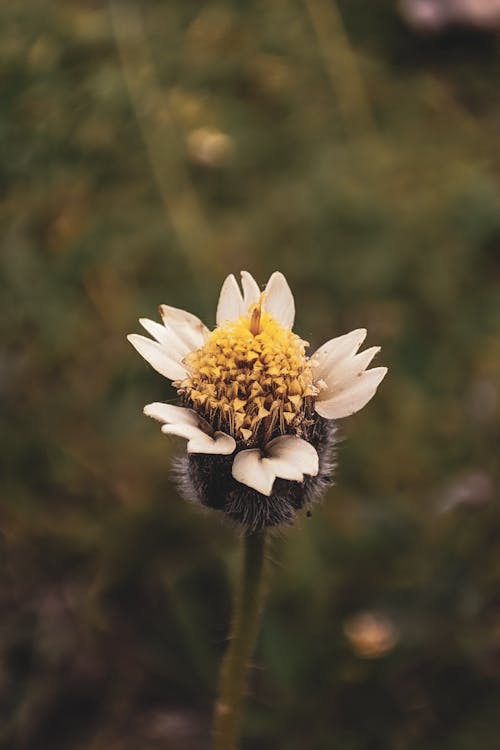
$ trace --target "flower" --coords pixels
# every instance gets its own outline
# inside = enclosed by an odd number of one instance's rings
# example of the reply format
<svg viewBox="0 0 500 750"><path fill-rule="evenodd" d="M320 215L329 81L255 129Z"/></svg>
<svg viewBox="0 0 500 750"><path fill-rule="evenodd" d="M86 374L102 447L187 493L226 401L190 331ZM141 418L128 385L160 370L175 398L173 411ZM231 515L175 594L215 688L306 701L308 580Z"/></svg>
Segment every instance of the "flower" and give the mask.
<svg viewBox="0 0 500 750"><path fill-rule="evenodd" d="M217 308L215 329L211 332L195 315L167 305L159 306L162 324L142 318L139 322L153 338L131 333L127 339L153 368L172 381L182 404L150 403L144 409L144 413L162 423L162 432L187 439L187 456L179 463L178 476L184 493L207 506L219 509L251 530L292 522L300 508L310 505L331 478L332 468L331 455L335 434L335 420L357 412L372 398L387 371L385 367L366 369L380 348L372 347L357 353L367 334L366 329L358 329L328 341L310 357L305 354L308 344L292 332L295 314L294 298L285 278L279 271L272 274L263 292L249 273L242 271L240 289L234 275L229 275L223 283Z"/></svg>

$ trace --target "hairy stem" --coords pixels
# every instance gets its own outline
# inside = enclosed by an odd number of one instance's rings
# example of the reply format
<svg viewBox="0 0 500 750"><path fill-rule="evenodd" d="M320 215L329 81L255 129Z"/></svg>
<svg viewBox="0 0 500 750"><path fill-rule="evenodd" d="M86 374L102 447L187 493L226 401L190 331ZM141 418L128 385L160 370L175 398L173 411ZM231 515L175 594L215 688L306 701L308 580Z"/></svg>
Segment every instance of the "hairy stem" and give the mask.
<svg viewBox="0 0 500 750"><path fill-rule="evenodd" d="M240 732L242 705L246 684L246 675L255 644L266 591L266 560L265 556L266 544L265 532L246 535L244 539L243 566L240 584L235 594L233 621L229 638L229 643L221 668L218 695L215 709L214 730L214 750L236 750Z"/></svg>

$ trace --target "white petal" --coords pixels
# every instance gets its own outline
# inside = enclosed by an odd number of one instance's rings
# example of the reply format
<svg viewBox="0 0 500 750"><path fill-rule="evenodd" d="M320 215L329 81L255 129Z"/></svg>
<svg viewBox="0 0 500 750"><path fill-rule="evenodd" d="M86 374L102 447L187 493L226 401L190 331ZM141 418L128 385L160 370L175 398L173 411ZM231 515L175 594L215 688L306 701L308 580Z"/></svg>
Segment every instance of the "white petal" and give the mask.
<svg viewBox="0 0 500 750"><path fill-rule="evenodd" d="M260 449L251 449L238 452L234 459L232 467L232 476L239 482L256 490L262 494L268 496L271 494L274 481L276 476L270 463L263 458Z"/></svg>
<svg viewBox="0 0 500 750"><path fill-rule="evenodd" d="M197 316L187 311L167 305L163 304L159 306L160 312L164 321L173 326L189 326L203 331L207 334L209 333L208 329Z"/></svg>
<svg viewBox="0 0 500 750"><path fill-rule="evenodd" d="M201 418L191 409L161 402L155 402L145 406L143 411L145 415L153 418L163 423L189 424L198 427Z"/></svg>
<svg viewBox="0 0 500 750"><path fill-rule="evenodd" d="M245 312L247 312L250 306L258 301L260 297L260 290L258 284L248 271L241 271L241 280L243 291L243 297Z"/></svg>
<svg viewBox="0 0 500 750"><path fill-rule="evenodd" d="M159 402L155 402L145 406L143 411L146 415L154 418L163 423L162 432L166 434L172 434L188 439L187 449L188 453L203 453L228 455L234 452L236 445L235 441L232 437L221 432L214 432L213 438L209 433L211 428L205 420L192 410L187 408Z"/></svg>
<svg viewBox="0 0 500 750"><path fill-rule="evenodd" d="M303 439L293 436L282 436L272 440L266 445L265 449L268 459L275 466L278 461L286 462L291 467L288 475L280 473L275 469L276 476L287 479L293 479L296 477L291 476L292 469L294 473L306 474L316 476L319 470L319 459L315 447ZM299 481L302 481L303 476L301 476Z"/></svg>
<svg viewBox="0 0 500 750"><path fill-rule="evenodd" d="M192 351L191 347L180 339L171 328L148 319L140 318L139 322L145 329L152 336L162 345L167 354L177 361L181 363L183 358Z"/></svg>
<svg viewBox="0 0 500 750"><path fill-rule="evenodd" d="M165 434L172 434L184 438L188 440L195 439L201 435L206 435L197 424L180 423L167 423L162 426L161 431Z"/></svg>
<svg viewBox="0 0 500 750"><path fill-rule="evenodd" d="M225 280L222 286L217 307L216 320L218 327L225 322L236 320L244 314L245 310L242 295L234 275L230 274Z"/></svg>
<svg viewBox="0 0 500 750"><path fill-rule="evenodd" d="M143 336L136 334L131 334L126 337L142 357L158 372L171 380L181 380L187 378L187 372L185 368L166 353L162 345Z"/></svg>
<svg viewBox="0 0 500 750"><path fill-rule="evenodd" d="M203 432L188 442L187 447L188 453L201 453L210 454L231 455L234 451L236 447L236 443L233 437L222 432L215 432L213 439Z"/></svg>
<svg viewBox="0 0 500 750"><path fill-rule="evenodd" d="M365 406L374 395L378 386L388 371L386 367L378 367L365 371L358 375L354 381L346 388L337 392L332 398L324 401L318 400L315 405L315 409L318 414L328 419L334 419L346 417L358 411Z"/></svg>
<svg viewBox="0 0 500 750"><path fill-rule="evenodd" d="M321 346L315 353L311 355L311 364L315 380L325 379L335 366L340 362L346 358L352 357L357 351L366 337L367 333L366 329L356 329L348 333L330 340Z"/></svg>
<svg viewBox="0 0 500 750"><path fill-rule="evenodd" d="M263 456L259 449L252 449L239 452L235 457L232 469L233 477L238 481L250 487L267 496L271 494L275 478L277 477L289 480L303 482L304 474L317 475L319 468L319 460L316 450L312 445L301 439L293 436L281 436L271 441L265 447Z"/></svg>
<svg viewBox="0 0 500 750"><path fill-rule="evenodd" d="M187 448L188 453L220 454L225 455L229 455L233 453L236 447L236 441L230 436L221 432L215 432L213 438L198 427L188 424L166 424L161 427L163 433L168 434L173 434L188 439Z"/></svg>
<svg viewBox="0 0 500 750"><path fill-rule="evenodd" d="M187 353L197 350L203 346L209 333L209 330L198 317L186 311L177 308L162 304L159 308L162 319L165 327L173 332L177 337L185 348Z"/></svg>
<svg viewBox="0 0 500 750"><path fill-rule="evenodd" d="M374 346L352 357L347 357L337 364L328 374L324 376L325 388L321 390L317 400L327 400L333 397L338 390L342 390L349 386L351 381L355 379L358 375L366 369L376 354L380 351L380 347Z"/></svg>
<svg viewBox="0 0 500 750"><path fill-rule="evenodd" d="M283 274L277 271L271 275L266 286L264 299L262 307L267 312L278 322L285 327L292 328L294 322L295 312L295 307L293 295Z"/></svg>

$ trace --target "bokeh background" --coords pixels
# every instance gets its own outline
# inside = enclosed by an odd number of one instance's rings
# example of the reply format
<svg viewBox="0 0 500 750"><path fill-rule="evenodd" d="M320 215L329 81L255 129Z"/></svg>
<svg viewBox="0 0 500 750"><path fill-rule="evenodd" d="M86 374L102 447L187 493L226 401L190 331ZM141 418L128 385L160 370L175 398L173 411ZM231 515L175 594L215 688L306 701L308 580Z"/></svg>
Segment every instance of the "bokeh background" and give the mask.
<svg viewBox="0 0 500 750"><path fill-rule="evenodd" d="M312 516L275 539L273 582L252 673L243 750L495 750L500 730L500 520L498 511L500 383L500 46L494 2L325 0L96 2L12 0L0 9L1 111L1 307L0 746L8 750L206 750L214 688L230 615L231 581L238 567L239 536L216 515L186 504L177 493L168 467L184 441L166 438L141 412L145 403L174 397L168 383L144 364L124 339L141 316L154 317L161 302L191 310L213 325L218 290L225 274L248 268L262 284L276 268L286 273L297 299L297 331L313 345L362 325L391 371L368 408L343 423L336 484Z"/></svg>

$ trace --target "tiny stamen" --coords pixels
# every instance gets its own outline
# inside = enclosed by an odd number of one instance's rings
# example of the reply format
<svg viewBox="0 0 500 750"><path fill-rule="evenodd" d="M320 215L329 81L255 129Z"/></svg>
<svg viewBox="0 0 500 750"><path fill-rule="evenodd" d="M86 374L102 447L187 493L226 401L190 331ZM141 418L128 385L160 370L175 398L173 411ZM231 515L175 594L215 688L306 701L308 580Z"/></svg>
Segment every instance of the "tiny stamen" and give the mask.
<svg viewBox="0 0 500 750"><path fill-rule="evenodd" d="M250 325L250 329L251 333L255 336L260 333L261 311L261 306L260 301L254 308L251 315Z"/></svg>

